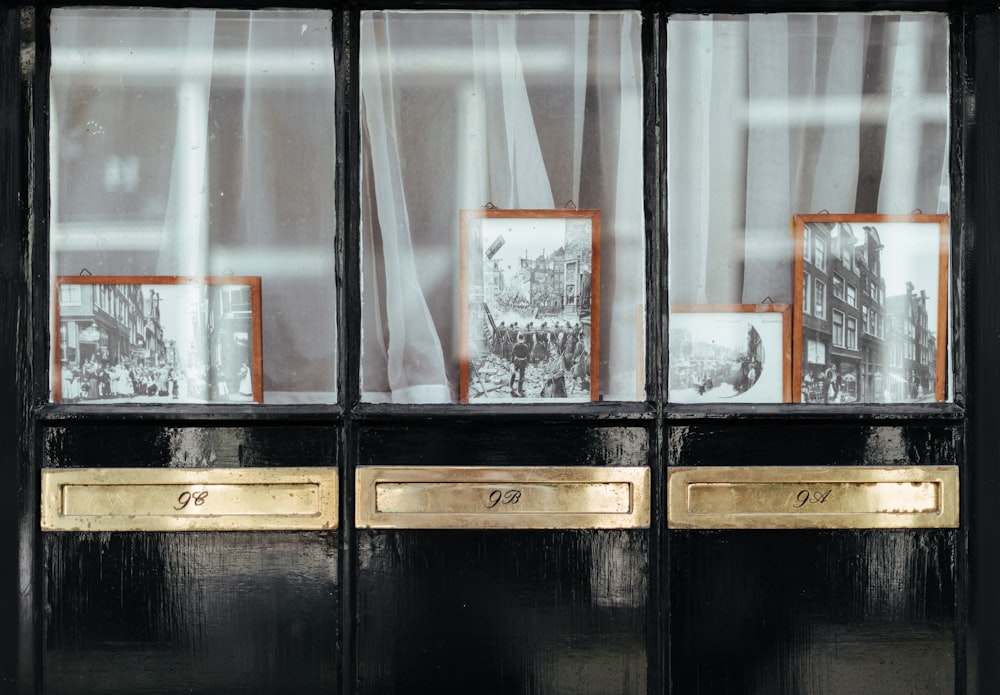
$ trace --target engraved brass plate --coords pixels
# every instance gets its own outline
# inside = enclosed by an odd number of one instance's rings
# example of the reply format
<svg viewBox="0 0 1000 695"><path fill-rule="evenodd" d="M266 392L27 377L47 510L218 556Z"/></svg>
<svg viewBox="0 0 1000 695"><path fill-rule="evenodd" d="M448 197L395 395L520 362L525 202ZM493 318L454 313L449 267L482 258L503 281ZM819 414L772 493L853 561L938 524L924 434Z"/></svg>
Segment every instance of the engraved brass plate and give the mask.
<svg viewBox="0 0 1000 695"><path fill-rule="evenodd" d="M305 468L123 469L46 469L42 471L42 495L41 526L45 531L207 531L332 529L337 527L337 468Z"/></svg>
<svg viewBox="0 0 1000 695"><path fill-rule="evenodd" d="M591 528L648 528L650 516L650 475L648 467L597 468L593 467L404 467L362 467L357 469L357 495L356 522L358 527L389 528L487 529L492 528L540 529Z"/></svg>
<svg viewBox="0 0 1000 695"><path fill-rule="evenodd" d="M673 528L733 529L823 528L842 529L879 528L956 528L959 522L959 474L956 466L926 467L715 467L673 468L668 470L668 527Z"/></svg>

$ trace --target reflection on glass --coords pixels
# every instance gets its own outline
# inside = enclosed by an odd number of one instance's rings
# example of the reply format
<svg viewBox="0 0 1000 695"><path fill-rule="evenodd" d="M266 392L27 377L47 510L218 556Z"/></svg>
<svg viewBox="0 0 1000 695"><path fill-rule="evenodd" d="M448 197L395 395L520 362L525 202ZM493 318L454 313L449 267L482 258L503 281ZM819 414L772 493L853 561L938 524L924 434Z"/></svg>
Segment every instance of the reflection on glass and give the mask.
<svg viewBox="0 0 1000 695"><path fill-rule="evenodd" d="M457 402L460 398L459 211L492 205L503 210L594 209L601 213L600 361L598 381L603 399L632 400L644 398L644 246L640 13L503 13L365 12L361 24L363 306L362 385L364 400L382 402Z"/></svg>
<svg viewBox="0 0 1000 695"><path fill-rule="evenodd" d="M102 276L258 276L262 287L264 402L334 402L336 397L334 165L335 161L334 90L331 19L329 12L88 9L59 9L52 12L51 127L51 276L90 274ZM106 334L126 334L111 315L95 314L93 319Z"/></svg>
<svg viewBox="0 0 1000 695"><path fill-rule="evenodd" d="M845 256L844 249L829 246L827 239L806 235L801 252L809 267L801 277L792 277L793 247L789 227L793 215L826 212L836 214L947 214L949 210L948 149L948 22L945 14L843 14L675 15L668 21L669 301L684 304L802 302L796 310L824 320L845 350L863 340L863 316L857 311L859 296L869 290L850 281L866 258ZM830 344L807 336L797 350L820 362ZM867 323L888 320L888 305ZM829 275L832 266L841 267L842 277Z"/></svg>

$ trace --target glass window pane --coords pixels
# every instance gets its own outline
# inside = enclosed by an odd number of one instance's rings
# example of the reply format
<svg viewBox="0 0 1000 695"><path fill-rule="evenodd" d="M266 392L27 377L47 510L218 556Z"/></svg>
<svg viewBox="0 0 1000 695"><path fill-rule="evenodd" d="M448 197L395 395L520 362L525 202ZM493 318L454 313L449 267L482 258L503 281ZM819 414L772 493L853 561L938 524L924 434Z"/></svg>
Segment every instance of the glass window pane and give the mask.
<svg viewBox="0 0 1000 695"><path fill-rule="evenodd" d="M884 272L865 244L806 231L796 247L788 229L793 216L810 214L945 215L949 212L949 103L948 18L942 13L889 13L672 15L667 25L669 292L672 306L789 304L793 317L806 318L814 335L796 337L795 349L803 362L827 365L830 359L855 382L841 393L841 402L898 400L872 381L882 377L880 358L867 338L858 342L857 327L882 340L882 323L894 317L870 314L865 321L860 307L889 306L886 298L904 291L878 284ZM912 349L906 344L894 353L894 361ZM802 283L792 267L797 260ZM947 340L930 332L928 339Z"/></svg>
<svg viewBox="0 0 1000 695"><path fill-rule="evenodd" d="M51 274L55 276L247 276L260 278L264 403L336 401L335 216L333 205L335 149L334 92L331 16L330 12L89 9L56 9L52 14L51 123ZM198 383L211 379L213 393L238 393L240 366L228 350L210 357L179 336L183 328L169 323L199 320L187 309L174 311L178 319L163 318L164 340L176 342L171 358L160 356L127 323L150 320L141 303L120 297L114 313L93 304L78 316L60 320L67 344L58 354L66 370L79 370L88 359L105 368L155 372L171 361L182 376L181 392L197 402ZM246 297L233 296L226 317L247 316ZM73 343L94 323L101 342ZM225 339L239 344L246 332L236 329ZM125 345L113 354L94 347L102 344Z"/></svg>
<svg viewBox="0 0 1000 695"><path fill-rule="evenodd" d="M451 402L460 400L463 356L468 356L470 390L509 395L510 361L488 349L471 354L463 338L460 273L460 214L462 210L599 210L599 287L593 289L600 310L598 390L603 399L634 400L644 398L644 241L640 16L637 12L551 13L364 12L361 23L363 306L362 387L364 400L384 402ZM504 306L490 307L493 322L466 328L478 335L504 324L578 323L582 319L578 297L591 277L588 258L568 258L558 243L530 251L530 267L560 265L563 282L557 296L533 290L531 281ZM567 376L578 370L559 366L561 356L550 348L528 367L525 390L528 398L541 398L546 367ZM499 268L506 288L520 272L520 263ZM580 261L566 276L565 262ZM479 344L493 344L490 335Z"/></svg>

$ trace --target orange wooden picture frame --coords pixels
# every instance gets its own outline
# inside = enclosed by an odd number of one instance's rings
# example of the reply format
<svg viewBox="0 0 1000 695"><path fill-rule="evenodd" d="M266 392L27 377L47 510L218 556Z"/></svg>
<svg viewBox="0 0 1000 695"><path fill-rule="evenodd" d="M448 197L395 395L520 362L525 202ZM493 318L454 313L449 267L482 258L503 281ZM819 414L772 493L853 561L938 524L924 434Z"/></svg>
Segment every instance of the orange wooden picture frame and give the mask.
<svg viewBox="0 0 1000 695"><path fill-rule="evenodd" d="M259 276L80 276L57 276L54 281L52 305L51 393L53 402L101 405L129 403L263 403L263 374L261 312L261 281Z"/></svg>
<svg viewBox="0 0 1000 695"><path fill-rule="evenodd" d="M807 214L792 217L793 254L793 397L796 402L818 402L832 404L944 402L947 397L948 326L949 224L947 215ZM853 337L849 323L856 322Z"/></svg>
<svg viewBox="0 0 1000 695"><path fill-rule="evenodd" d="M503 209L460 210L460 401L464 403L490 403L599 401L600 329L600 210L577 210ZM519 337L530 343L523 393L511 352ZM570 343L573 354L565 355L565 344Z"/></svg>

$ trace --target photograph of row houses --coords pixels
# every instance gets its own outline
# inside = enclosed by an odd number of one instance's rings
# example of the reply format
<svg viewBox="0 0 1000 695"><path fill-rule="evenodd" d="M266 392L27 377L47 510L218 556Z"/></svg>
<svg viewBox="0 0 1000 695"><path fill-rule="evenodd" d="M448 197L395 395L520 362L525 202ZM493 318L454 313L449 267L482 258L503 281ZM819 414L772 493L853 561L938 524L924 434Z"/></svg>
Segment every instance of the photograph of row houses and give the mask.
<svg viewBox="0 0 1000 695"><path fill-rule="evenodd" d="M800 401L812 403L896 403L940 400L943 386L939 351L947 347L938 343L946 310L941 251L942 220L926 221L811 220L799 226L801 257L797 258L796 295L796 343Z"/></svg>
<svg viewBox="0 0 1000 695"><path fill-rule="evenodd" d="M59 278L55 318L58 323L58 342L53 345L53 401L58 402L104 403L111 402L198 402L260 400L259 278L146 278L85 276Z"/></svg>

